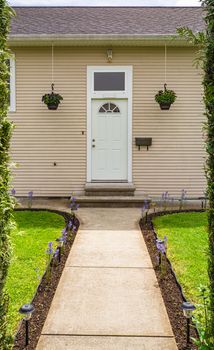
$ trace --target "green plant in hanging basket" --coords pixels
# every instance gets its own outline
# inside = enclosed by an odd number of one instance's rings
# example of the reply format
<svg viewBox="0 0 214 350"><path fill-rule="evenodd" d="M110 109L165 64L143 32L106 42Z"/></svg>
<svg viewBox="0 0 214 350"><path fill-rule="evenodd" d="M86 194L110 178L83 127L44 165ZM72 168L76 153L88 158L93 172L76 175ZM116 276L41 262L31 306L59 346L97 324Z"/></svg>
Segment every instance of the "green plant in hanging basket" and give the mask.
<svg viewBox="0 0 214 350"><path fill-rule="evenodd" d="M49 110L55 110L59 107L58 106L63 99L63 97L61 95L54 92L54 84L52 84L52 92L48 94L43 95L42 100L48 107Z"/></svg>
<svg viewBox="0 0 214 350"><path fill-rule="evenodd" d="M166 88L166 84L164 84L164 90L159 90L157 94L155 95L155 99L157 103L159 103L161 109L164 110L169 110L171 105L172 104L174 103L177 97L174 91L173 90L169 90Z"/></svg>

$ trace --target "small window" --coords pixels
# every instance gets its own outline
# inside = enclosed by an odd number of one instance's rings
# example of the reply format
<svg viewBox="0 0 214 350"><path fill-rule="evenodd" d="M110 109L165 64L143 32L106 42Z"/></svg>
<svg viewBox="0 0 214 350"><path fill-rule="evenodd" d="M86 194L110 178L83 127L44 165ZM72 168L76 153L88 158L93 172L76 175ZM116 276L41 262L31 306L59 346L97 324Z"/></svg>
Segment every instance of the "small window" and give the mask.
<svg viewBox="0 0 214 350"><path fill-rule="evenodd" d="M102 113L119 113L120 111L118 107L113 103L108 102L110 103L105 103L104 105L100 107L99 112Z"/></svg>
<svg viewBox="0 0 214 350"><path fill-rule="evenodd" d="M15 59L13 58L11 58L7 60L7 63L9 67L9 70L10 76L8 80L9 98L9 111L10 111L14 112L16 107L15 94Z"/></svg>
<svg viewBox="0 0 214 350"><path fill-rule="evenodd" d="M95 72L94 75L94 91L124 91L125 89L125 72Z"/></svg>

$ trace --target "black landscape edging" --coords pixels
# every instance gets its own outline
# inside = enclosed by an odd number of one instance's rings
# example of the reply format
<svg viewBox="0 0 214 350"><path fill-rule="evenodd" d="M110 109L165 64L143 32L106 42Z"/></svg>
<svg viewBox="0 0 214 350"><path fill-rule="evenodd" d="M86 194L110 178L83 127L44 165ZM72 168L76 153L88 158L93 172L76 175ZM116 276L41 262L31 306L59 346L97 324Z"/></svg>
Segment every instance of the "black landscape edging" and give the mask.
<svg viewBox="0 0 214 350"><path fill-rule="evenodd" d="M59 215L63 216L66 226L70 220L77 220L77 218L72 216L73 215L69 213L56 210L47 209L29 208L31 209L23 208L24 209L20 208L14 210L19 211L44 211L58 214ZM57 258L56 259L53 255L46 269L41 277L40 283L38 285L36 289L33 297L31 301L32 305L41 284L46 275L47 271L50 266L53 266L54 262ZM77 224L77 228L79 225L79 221L78 223L76 222ZM75 223L74 224L76 227ZM72 233L73 235L73 232Z"/></svg>
<svg viewBox="0 0 214 350"><path fill-rule="evenodd" d="M158 236L154 228L153 219L156 217L167 215L182 213L199 212L206 212L206 209L188 209L184 210L173 210L156 212L148 214L148 215L140 220L140 227L144 228L143 227L143 225L148 225L149 227L152 231L156 239L158 239ZM180 292L182 299L184 302L188 301L183 291L183 289L172 266L171 262L166 254L167 253L164 253L167 263L169 264L170 270L175 280L177 286ZM199 332L196 325L194 321L194 316L193 318L193 323L197 334L199 337ZM155 241L154 244L156 246Z"/></svg>
<svg viewBox="0 0 214 350"><path fill-rule="evenodd" d="M57 210L53 209L41 208L15 208L14 212L15 211L28 211L39 212L41 211L53 213L63 216L63 217L65 221L65 225L67 225L70 220L74 220L74 225L76 226L76 230L75 233L71 231L70 235L67 235L73 237L73 240L70 249L71 249L80 225L80 223L76 216L74 216L71 214L67 212ZM40 292L40 289L46 277L45 278L48 268L49 267L47 267L43 274L37 287L36 288L35 292L31 301L32 305L37 296ZM19 323L18 329L14 337L14 349L17 349L16 341L23 326L23 318ZM54 261L58 258L53 256L52 256L49 266L54 266ZM64 270L62 270L61 275L63 271Z"/></svg>
<svg viewBox="0 0 214 350"><path fill-rule="evenodd" d="M147 219L147 224L149 223L153 232L156 239L158 239L158 236L154 228L153 219L155 217L174 214L180 213L197 212L204 212L207 210L201 209L196 210L198 209L190 210L192 209L189 209L185 210L176 210L164 211L148 214ZM175 279L177 285L180 290L182 297L183 301L187 302L187 299L183 291L183 289L181 285L178 280L177 276L172 266L171 262L165 252L164 254L165 256L167 261L170 266L170 269ZM141 219L142 221L143 224L143 219ZM149 219L149 222L148 221Z"/></svg>
<svg viewBox="0 0 214 350"><path fill-rule="evenodd" d="M181 293L183 301L187 302L187 298L186 298L181 285L178 280L177 276L172 266L171 262L168 257L166 253L164 253L166 260L170 267L170 269L175 279L177 285ZM154 225L152 220L153 218L151 213L150 215L151 217L148 216L148 219L150 219L150 221L149 223L156 239L158 239L158 237L157 233L154 228ZM171 215L172 213L170 212L160 212L160 215L155 215L156 217L166 215ZM174 213L172 214L183 212L181 211L177 212L172 212ZM184 213L187 211L183 211Z"/></svg>

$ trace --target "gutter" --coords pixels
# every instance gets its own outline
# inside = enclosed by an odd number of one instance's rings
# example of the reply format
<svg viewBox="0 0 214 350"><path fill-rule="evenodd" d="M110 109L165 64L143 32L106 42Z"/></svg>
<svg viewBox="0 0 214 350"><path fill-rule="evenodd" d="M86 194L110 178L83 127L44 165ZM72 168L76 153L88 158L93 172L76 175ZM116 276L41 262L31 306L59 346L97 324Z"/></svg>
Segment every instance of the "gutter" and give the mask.
<svg viewBox="0 0 214 350"><path fill-rule="evenodd" d="M32 35L26 34L18 34L16 35L9 35L8 41L11 46L17 45L18 46L22 45L31 46L46 46L53 45L60 46L64 45L73 46L101 46L105 45L126 46L151 46L155 45L160 46L167 44L169 46L192 46L183 39L174 34L171 35L167 34L155 35L157 34L148 34L144 35L140 34L136 34L132 35L128 34L61 34L63 35L47 34Z"/></svg>

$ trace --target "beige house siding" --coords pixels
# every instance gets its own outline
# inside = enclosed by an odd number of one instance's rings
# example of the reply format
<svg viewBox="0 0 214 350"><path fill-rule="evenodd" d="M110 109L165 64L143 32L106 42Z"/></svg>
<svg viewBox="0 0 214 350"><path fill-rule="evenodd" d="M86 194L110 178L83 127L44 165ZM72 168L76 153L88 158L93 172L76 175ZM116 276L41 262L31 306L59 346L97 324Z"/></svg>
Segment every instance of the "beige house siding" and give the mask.
<svg viewBox="0 0 214 350"><path fill-rule="evenodd" d="M20 165L14 172L13 186L17 189L17 195L25 196L32 189L37 196L68 196L72 193L83 193L86 180L86 158L87 118L86 114L87 106L87 65L99 66L110 65L106 61L106 47L92 48L54 47L54 79L56 91L63 95L64 99L61 105L57 111L49 111L41 101L42 95L50 91L51 77L51 47L18 47L13 49L16 59L16 112L9 114L16 126L12 141L12 159ZM164 191L169 191L171 195L179 194L182 189L186 189L190 195L195 196L202 195L205 188L205 182L203 166L204 160L204 153L202 137L203 109L201 91L201 77L199 73L192 65L194 54L193 48L172 47L168 48L167 61L167 79L168 87L176 91L178 98L169 111L161 111L154 99L155 92L163 87L164 79L164 47L124 48L113 48L113 61L111 65L133 65L133 182L136 187L136 194L143 194L158 195ZM135 144L136 136L143 137L152 137L153 143L148 152L144 147L139 151Z"/></svg>

